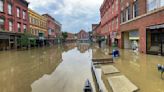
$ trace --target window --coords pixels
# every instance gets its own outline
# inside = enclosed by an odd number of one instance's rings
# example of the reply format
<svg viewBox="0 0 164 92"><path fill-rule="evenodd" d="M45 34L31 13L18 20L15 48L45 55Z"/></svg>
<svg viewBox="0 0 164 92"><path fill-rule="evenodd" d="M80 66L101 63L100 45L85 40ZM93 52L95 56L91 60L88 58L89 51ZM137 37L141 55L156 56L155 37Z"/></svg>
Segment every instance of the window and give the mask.
<svg viewBox="0 0 164 92"><path fill-rule="evenodd" d="M0 31L4 30L4 19L2 18L0 18Z"/></svg>
<svg viewBox="0 0 164 92"><path fill-rule="evenodd" d="M118 11L118 0L116 0L116 11Z"/></svg>
<svg viewBox="0 0 164 92"><path fill-rule="evenodd" d="M20 8L17 8L17 17L20 17Z"/></svg>
<svg viewBox="0 0 164 92"><path fill-rule="evenodd" d="M21 28L20 25L22 24L18 23L17 24L18 32L21 32Z"/></svg>
<svg viewBox="0 0 164 92"><path fill-rule="evenodd" d="M126 21L129 20L130 20L130 7L129 5L126 9Z"/></svg>
<svg viewBox="0 0 164 92"><path fill-rule="evenodd" d="M9 31L13 31L13 22L11 21L9 21Z"/></svg>
<svg viewBox="0 0 164 92"><path fill-rule="evenodd" d="M12 5L10 4L8 4L8 14L11 15L12 15Z"/></svg>
<svg viewBox="0 0 164 92"><path fill-rule="evenodd" d="M157 8L163 7L164 5L164 0L147 0L147 11L151 11Z"/></svg>
<svg viewBox="0 0 164 92"><path fill-rule="evenodd" d="M118 17L117 16L116 23L116 29L118 29L119 23Z"/></svg>
<svg viewBox="0 0 164 92"><path fill-rule="evenodd" d="M28 31L27 30L27 28L25 24L23 26L24 32Z"/></svg>
<svg viewBox="0 0 164 92"><path fill-rule="evenodd" d="M121 23L126 21L126 10L125 12L126 9L122 11L121 14Z"/></svg>
<svg viewBox="0 0 164 92"><path fill-rule="evenodd" d="M139 9L138 4L138 0L137 0L134 2L133 9L133 18L138 16L139 14L139 12L138 9L139 11L138 7Z"/></svg>
<svg viewBox="0 0 164 92"><path fill-rule="evenodd" d="M23 11L23 18L25 21L26 17L26 11Z"/></svg>
<svg viewBox="0 0 164 92"><path fill-rule="evenodd" d="M160 0L160 6L163 7L164 5L164 0Z"/></svg>
<svg viewBox="0 0 164 92"><path fill-rule="evenodd" d="M112 15L114 12L114 3L112 6Z"/></svg>
<svg viewBox="0 0 164 92"><path fill-rule="evenodd" d="M0 0L0 12L3 12L4 10L4 5L3 0Z"/></svg>

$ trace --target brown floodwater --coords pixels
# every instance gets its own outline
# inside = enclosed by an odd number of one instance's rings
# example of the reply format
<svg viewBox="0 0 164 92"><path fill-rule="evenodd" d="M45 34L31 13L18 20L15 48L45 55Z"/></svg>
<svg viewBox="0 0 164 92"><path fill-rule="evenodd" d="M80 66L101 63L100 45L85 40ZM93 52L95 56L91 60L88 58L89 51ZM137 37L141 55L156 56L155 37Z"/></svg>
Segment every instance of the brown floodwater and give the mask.
<svg viewBox="0 0 164 92"><path fill-rule="evenodd" d="M92 47L87 44L66 44L62 46L61 45L50 47L32 49L27 51L1 51L0 54L0 92L83 92L84 83L88 78L92 85L94 92L95 92L95 89L93 77L91 70L91 58L105 58L109 57L108 53L111 52L111 48L108 47L100 49L96 46ZM160 56L146 55L147 54L136 53L130 50L121 50L121 57L114 60L115 61L114 66L119 69L121 73L117 75L124 75L136 85L140 89L139 92L164 92L164 80L160 79L160 74L157 70L157 64L164 64L164 57ZM105 85L104 89L106 89L110 92L112 92L110 87L106 79L106 78L112 76L110 75L106 76L102 75L102 80ZM101 74L101 67L98 67L99 74ZM101 76L98 77L101 79ZM114 76L116 75L111 75Z"/></svg>
<svg viewBox="0 0 164 92"><path fill-rule="evenodd" d="M109 75L102 75L102 80L105 84L105 85L109 92L112 92L111 88L108 83L107 78L113 76L124 75L139 88L138 92L164 92L164 80L161 79L160 71L159 73L157 69L157 64L163 64L164 66L164 57L162 56L148 55L140 53L137 53L130 50L120 50L121 56L120 58L116 58L115 61L114 59L115 63L111 65L113 65L120 70L121 73L117 74ZM111 47L110 49L108 48L102 49L94 48L93 50L93 54L95 58L98 57L108 57L110 56L105 54L109 51L111 51ZM102 65L101 65L97 68L100 69ZM110 50L105 50L108 49ZM164 75L163 76L164 78Z"/></svg>
<svg viewBox="0 0 164 92"><path fill-rule="evenodd" d="M94 92L95 92L94 84L92 75L91 70L91 64L92 52L88 44L77 45L75 44L67 44L63 46L56 46L43 48L39 48L33 49L26 51L8 51L0 52L0 92L83 92L83 88L86 80L89 79L93 87Z"/></svg>

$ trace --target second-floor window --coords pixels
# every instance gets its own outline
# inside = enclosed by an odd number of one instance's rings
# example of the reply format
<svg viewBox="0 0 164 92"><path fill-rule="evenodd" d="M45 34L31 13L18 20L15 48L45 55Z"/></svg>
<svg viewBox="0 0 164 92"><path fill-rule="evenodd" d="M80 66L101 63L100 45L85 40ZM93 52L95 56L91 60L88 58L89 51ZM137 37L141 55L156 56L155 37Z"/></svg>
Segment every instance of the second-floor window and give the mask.
<svg viewBox="0 0 164 92"><path fill-rule="evenodd" d="M118 29L119 23L118 16L116 19L116 29Z"/></svg>
<svg viewBox="0 0 164 92"><path fill-rule="evenodd" d="M12 6L9 2L8 7L8 14L11 15L12 15Z"/></svg>
<svg viewBox="0 0 164 92"><path fill-rule="evenodd" d="M164 5L164 0L147 0L147 11L151 11L157 8L163 7Z"/></svg>
<svg viewBox="0 0 164 92"><path fill-rule="evenodd" d="M23 26L24 32L28 31L27 30L27 28L25 24Z"/></svg>
<svg viewBox="0 0 164 92"><path fill-rule="evenodd" d="M18 32L21 32L21 24L19 23L17 23L17 26Z"/></svg>
<svg viewBox="0 0 164 92"><path fill-rule="evenodd" d="M20 17L20 8L17 8L17 17Z"/></svg>
<svg viewBox="0 0 164 92"><path fill-rule="evenodd" d="M26 19L26 11L23 11L23 19Z"/></svg>
<svg viewBox="0 0 164 92"><path fill-rule="evenodd" d="M2 18L0 18L0 31L4 30L4 19Z"/></svg>
<svg viewBox="0 0 164 92"><path fill-rule="evenodd" d="M138 0L137 0L134 2L133 9L133 17L137 17L139 14L139 13Z"/></svg>
<svg viewBox="0 0 164 92"><path fill-rule="evenodd" d="M13 31L13 22L11 21L9 21L9 31Z"/></svg>
<svg viewBox="0 0 164 92"><path fill-rule="evenodd" d="M126 9L126 21L129 20L130 20L130 7L129 5Z"/></svg>
<svg viewBox="0 0 164 92"><path fill-rule="evenodd" d="M3 0L0 0L0 12L3 12L4 10L4 5Z"/></svg>

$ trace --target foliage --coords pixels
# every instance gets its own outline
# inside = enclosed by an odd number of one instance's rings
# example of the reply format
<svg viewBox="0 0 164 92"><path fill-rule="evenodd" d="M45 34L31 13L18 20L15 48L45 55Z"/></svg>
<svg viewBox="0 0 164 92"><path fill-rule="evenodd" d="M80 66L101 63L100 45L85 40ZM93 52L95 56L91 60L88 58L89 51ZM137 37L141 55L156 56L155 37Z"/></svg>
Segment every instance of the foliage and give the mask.
<svg viewBox="0 0 164 92"><path fill-rule="evenodd" d="M66 32L62 32L62 35L64 42L68 36L68 33Z"/></svg>
<svg viewBox="0 0 164 92"><path fill-rule="evenodd" d="M27 46L31 45L35 46L36 45L36 41L34 37L30 34L28 33L24 33L18 40L18 44L22 47L29 47Z"/></svg>

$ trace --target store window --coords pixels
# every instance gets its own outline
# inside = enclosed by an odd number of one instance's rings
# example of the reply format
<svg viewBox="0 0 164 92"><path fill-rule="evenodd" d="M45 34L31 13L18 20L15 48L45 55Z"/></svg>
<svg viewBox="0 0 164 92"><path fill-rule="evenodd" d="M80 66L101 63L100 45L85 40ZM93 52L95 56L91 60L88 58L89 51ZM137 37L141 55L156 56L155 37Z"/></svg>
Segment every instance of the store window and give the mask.
<svg viewBox="0 0 164 92"><path fill-rule="evenodd" d="M9 2L8 7L8 14L11 15L12 15L12 6Z"/></svg>
<svg viewBox="0 0 164 92"><path fill-rule="evenodd" d="M11 21L9 21L9 31L13 31L13 22Z"/></svg>
<svg viewBox="0 0 164 92"><path fill-rule="evenodd" d="M0 12L3 12L4 10L4 4L3 0L0 0Z"/></svg>
<svg viewBox="0 0 164 92"><path fill-rule="evenodd" d="M2 18L0 18L0 31L4 30L4 19Z"/></svg>

